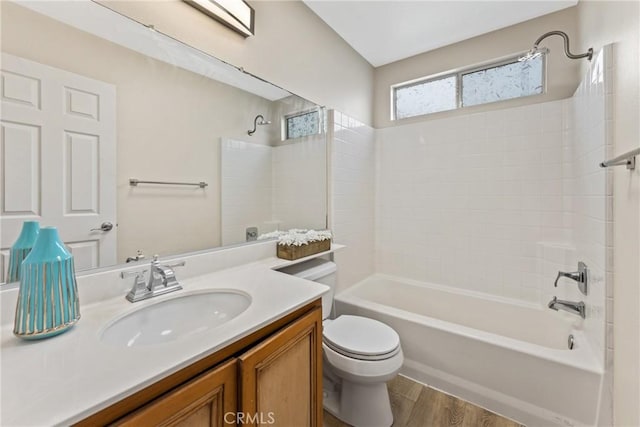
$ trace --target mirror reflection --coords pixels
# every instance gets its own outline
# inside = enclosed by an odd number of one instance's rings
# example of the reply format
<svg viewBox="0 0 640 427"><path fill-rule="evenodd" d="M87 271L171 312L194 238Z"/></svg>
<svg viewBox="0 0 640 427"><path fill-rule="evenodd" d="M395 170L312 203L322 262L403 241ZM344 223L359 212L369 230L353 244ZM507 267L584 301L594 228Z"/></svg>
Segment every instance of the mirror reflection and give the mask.
<svg viewBox="0 0 640 427"><path fill-rule="evenodd" d="M0 282L5 281L10 248L19 234L23 221L34 220L58 227L61 236L76 258L76 270L108 266L141 256L169 255L252 241L261 234L282 228L326 228L326 143L322 108L93 2L6 2L2 2L2 155L0 175L2 192L0 243L2 268Z"/></svg>

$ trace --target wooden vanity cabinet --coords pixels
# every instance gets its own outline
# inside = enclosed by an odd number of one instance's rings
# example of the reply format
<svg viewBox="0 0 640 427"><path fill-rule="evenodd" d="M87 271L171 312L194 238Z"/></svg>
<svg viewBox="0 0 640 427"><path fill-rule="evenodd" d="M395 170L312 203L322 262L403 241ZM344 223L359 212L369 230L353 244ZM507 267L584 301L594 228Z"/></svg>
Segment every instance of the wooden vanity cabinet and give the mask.
<svg viewBox="0 0 640 427"><path fill-rule="evenodd" d="M322 427L322 325L321 304L318 300L312 303L141 391L81 421L78 426L114 425L134 427L145 426L199 426L267 425L271 426Z"/></svg>
<svg viewBox="0 0 640 427"><path fill-rule="evenodd" d="M239 364L239 410L245 414L257 414L251 421L245 418L243 425L257 426L267 424L302 427L322 427L322 325L321 310L315 310L300 319L246 352L238 358Z"/></svg>
<svg viewBox="0 0 640 427"><path fill-rule="evenodd" d="M237 359L232 359L227 362L202 374L196 378L149 403L140 409L113 424L120 426L131 427L150 426L209 427L220 427L236 423L225 423L225 414L235 413L237 406Z"/></svg>

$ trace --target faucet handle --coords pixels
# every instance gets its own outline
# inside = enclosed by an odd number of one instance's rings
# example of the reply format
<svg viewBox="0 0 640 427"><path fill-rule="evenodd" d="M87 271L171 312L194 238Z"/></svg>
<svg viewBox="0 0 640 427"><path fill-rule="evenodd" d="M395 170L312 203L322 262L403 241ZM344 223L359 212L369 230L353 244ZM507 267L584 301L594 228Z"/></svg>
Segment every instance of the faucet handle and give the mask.
<svg viewBox="0 0 640 427"><path fill-rule="evenodd" d="M161 265L165 267L173 269L173 268L178 267L182 267L186 265L186 261L182 260L179 261L173 264L161 264L159 260L159 257L156 253L153 257L152 264L157 265Z"/></svg>
<svg viewBox="0 0 640 427"><path fill-rule="evenodd" d="M165 264L158 266L158 271L162 278L165 286L178 285L178 281L176 279L174 268L177 267L181 267L185 265L185 261L181 261L179 262L165 265Z"/></svg>
<svg viewBox="0 0 640 427"><path fill-rule="evenodd" d="M558 271L558 273L554 283L554 287L558 287L558 282L561 277L566 277L576 281L580 281L579 280L578 272L568 272Z"/></svg>
<svg viewBox="0 0 640 427"><path fill-rule="evenodd" d="M144 270L134 271L122 271L120 275L122 279L124 279L130 277L136 277L136 280L140 280L139 279L144 277L144 274L149 270L145 269Z"/></svg>
<svg viewBox="0 0 640 427"><path fill-rule="evenodd" d="M145 268L144 270L132 271L127 271L121 272L120 276L124 279L130 277L135 277L134 285L126 296L126 299L131 302L136 302L144 298L143 297L149 290L145 281L144 275L149 271Z"/></svg>
<svg viewBox="0 0 640 427"><path fill-rule="evenodd" d="M186 261L182 260L172 264L167 264L166 266L172 269L178 267L183 267L186 265Z"/></svg>
<svg viewBox="0 0 640 427"><path fill-rule="evenodd" d="M585 263L580 261L578 264L578 271L574 272L565 272L559 271L556 278L554 283L554 287L557 287L559 279L562 277L566 277L571 279L577 282L579 290L585 295L587 295L588 275L588 269Z"/></svg>
<svg viewBox="0 0 640 427"><path fill-rule="evenodd" d="M131 271L123 271L120 275L122 279L130 277L135 277L134 283L130 291L126 297L129 301L133 302L138 301L140 297L147 289L144 275L149 270L145 270Z"/></svg>

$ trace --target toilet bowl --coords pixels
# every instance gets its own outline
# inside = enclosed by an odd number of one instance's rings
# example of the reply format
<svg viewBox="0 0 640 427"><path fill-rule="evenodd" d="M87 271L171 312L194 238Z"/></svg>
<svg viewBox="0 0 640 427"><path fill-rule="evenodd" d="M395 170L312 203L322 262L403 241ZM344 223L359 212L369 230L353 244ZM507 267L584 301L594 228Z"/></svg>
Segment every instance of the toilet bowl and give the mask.
<svg viewBox="0 0 640 427"><path fill-rule="evenodd" d="M389 326L376 320L359 316L343 315L333 319L328 319L333 302L336 267L335 263L322 259L316 259L284 268L279 271L324 284L330 287L330 291L322 297L323 313L323 404L326 410L341 420L356 427L365 426L392 426L393 417L386 383L397 375L403 363L404 359L398 334Z"/></svg>
<svg viewBox="0 0 640 427"><path fill-rule="evenodd" d="M403 363L403 356L398 335L392 328L378 321L358 316L343 315L333 320L324 320L323 325L323 356L325 409L342 420L354 426L389 426L394 422L386 383L397 375Z"/></svg>

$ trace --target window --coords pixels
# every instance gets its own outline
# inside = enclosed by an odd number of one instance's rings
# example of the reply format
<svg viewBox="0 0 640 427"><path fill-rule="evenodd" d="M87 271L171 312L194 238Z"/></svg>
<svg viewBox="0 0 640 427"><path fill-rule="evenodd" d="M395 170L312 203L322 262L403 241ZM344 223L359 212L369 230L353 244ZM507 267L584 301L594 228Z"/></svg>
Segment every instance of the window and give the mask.
<svg viewBox="0 0 640 427"><path fill-rule="evenodd" d="M545 70L545 54L527 61L519 62L517 55L504 61L487 64L481 67L468 68L457 72L446 73L437 77L430 77L407 83L392 86L392 103L393 119L400 119L438 112L510 99L540 94L544 92Z"/></svg>
<svg viewBox="0 0 640 427"><path fill-rule="evenodd" d="M292 114L285 116L284 122L285 138L286 140L290 139L303 137L311 135L315 135L321 133L320 119L321 119L319 108L314 110L306 111Z"/></svg>
<svg viewBox="0 0 640 427"><path fill-rule="evenodd" d="M447 76L447 77L435 79L405 86L396 88L395 93L395 100L396 118L400 119L410 117L426 114L455 109L457 105L457 99L456 76Z"/></svg>
<svg viewBox="0 0 640 427"><path fill-rule="evenodd" d="M462 106L470 106L543 93L543 54L533 59L521 62L511 62L506 64L462 74Z"/></svg>

